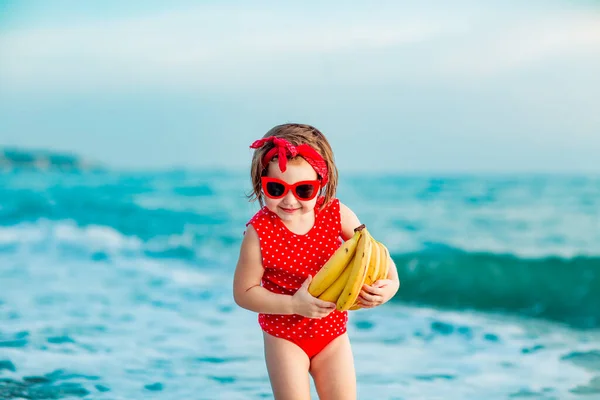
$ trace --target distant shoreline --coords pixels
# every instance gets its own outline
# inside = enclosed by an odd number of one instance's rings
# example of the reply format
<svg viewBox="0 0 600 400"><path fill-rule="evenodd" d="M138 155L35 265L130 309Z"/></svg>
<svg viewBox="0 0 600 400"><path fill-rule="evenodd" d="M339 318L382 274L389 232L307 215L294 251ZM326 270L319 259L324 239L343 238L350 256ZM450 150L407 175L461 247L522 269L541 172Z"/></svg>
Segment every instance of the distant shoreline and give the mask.
<svg viewBox="0 0 600 400"><path fill-rule="evenodd" d="M0 148L0 170L13 169L26 169L50 171L50 170L71 171L105 170L107 168L99 163L88 160L76 155L64 152L59 152L44 150L36 150L17 148Z"/></svg>

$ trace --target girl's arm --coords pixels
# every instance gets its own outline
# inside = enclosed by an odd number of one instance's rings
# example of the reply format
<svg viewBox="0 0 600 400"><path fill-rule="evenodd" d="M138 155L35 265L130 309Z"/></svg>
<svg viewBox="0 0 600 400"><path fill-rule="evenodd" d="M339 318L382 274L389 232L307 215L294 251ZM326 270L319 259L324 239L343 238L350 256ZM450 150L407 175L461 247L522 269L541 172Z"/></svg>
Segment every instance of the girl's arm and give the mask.
<svg viewBox="0 0 600 400"><path fill-rule="evenodd" d="M258 313L269 314L299 314L311 318L317 318L325 316L335 308L335 303L325 302L313 297L308 292L308 288L311 278L307 279L302 286L293 296L274 293L261 286L261 280L264 270L258 235L250 224L242 241L239 257L234 276L233 287L233 294L235 302L241 307Z"/></svg>
<svg viewBox="0 0 600 400"><path fill-rule="evenodd" d="M271 292L261 286L261 280L264 270L258 236L253 227L249 225L243 238L238 261L234 275L233 288L234 301L241 307L256 312L271 314L293 314L291 298L293 296L278 294Z"/></svg>

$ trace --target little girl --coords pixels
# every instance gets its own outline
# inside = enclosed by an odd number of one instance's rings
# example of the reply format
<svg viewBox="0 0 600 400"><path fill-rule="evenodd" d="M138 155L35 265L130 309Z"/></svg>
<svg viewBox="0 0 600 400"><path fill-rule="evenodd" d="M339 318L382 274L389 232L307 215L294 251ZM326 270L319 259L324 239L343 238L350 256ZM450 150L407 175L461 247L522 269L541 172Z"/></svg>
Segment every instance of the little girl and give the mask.
<svg viewBox="0 0 600 400"><path fill-rule="evenodd" d="M235 301L239 306L258 313L258 321L263 333L266 365L275 399L310 399L309 372L321 400L356 398L356 381L353 357L347 333L348 311L337 311L334 303L323 301L310 295L308 288L312 278L344 241L352 237L355 230L361 223L355 214L335 197L338 175L332 150L325 136L311 125L285 124L275 127L249 147L255 149L251 167L251 177L253 188L251 199L259 201L261 208L247 223L233 282L233 293ZM386 279L364 286L358 300L362 308L371 308L385 303L395 295L400 286L397 271L394 265Z"/></svg>

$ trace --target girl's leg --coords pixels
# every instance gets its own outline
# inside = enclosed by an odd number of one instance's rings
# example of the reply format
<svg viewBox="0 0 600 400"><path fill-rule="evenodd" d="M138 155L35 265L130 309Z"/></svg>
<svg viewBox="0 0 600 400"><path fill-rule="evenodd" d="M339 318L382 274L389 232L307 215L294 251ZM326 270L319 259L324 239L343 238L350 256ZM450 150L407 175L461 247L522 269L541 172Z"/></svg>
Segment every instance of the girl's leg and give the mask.
<svg viewBox="0 0 600 400"><path fill-rule="evenodd" d="M308 371L310 363L308 357L304 351L295 344L285 339L276 337L264 332L263 331L264 339L266 364L275 400L305 400L310 399L310 384Z"/></svg>
<svg viewBox="0 0 600 400"><path fill-rule="evenodd" d="M354 362L348 334L344 333L335 339L324 348L320 353L313 357L311 361L310 372L313 377L314 382L320 400L353 400L357 399L356 380Z"/></svg>

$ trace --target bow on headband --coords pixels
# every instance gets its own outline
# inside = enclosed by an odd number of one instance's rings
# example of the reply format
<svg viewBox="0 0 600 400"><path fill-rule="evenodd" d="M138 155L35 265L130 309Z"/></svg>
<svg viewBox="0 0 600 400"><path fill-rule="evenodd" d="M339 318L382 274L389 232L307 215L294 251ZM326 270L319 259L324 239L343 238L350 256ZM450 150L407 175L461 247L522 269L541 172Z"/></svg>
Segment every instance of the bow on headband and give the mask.
<svg viewBox="0 0 600 400"><path fill-rule="evenodd" d="M309 145L305 144L295 146L285 139L272 136L254 141L249 148L257 149L262 147L268 143L273 143L274 147L267 152L263 157L261 165L265 166L277 155L280 171L285 172L287 162L288 154L292 157L299 155L303 157L313 168L318 173L322 179L322 186L328 182L328 169L325 161L320 154Z"/></svg>

